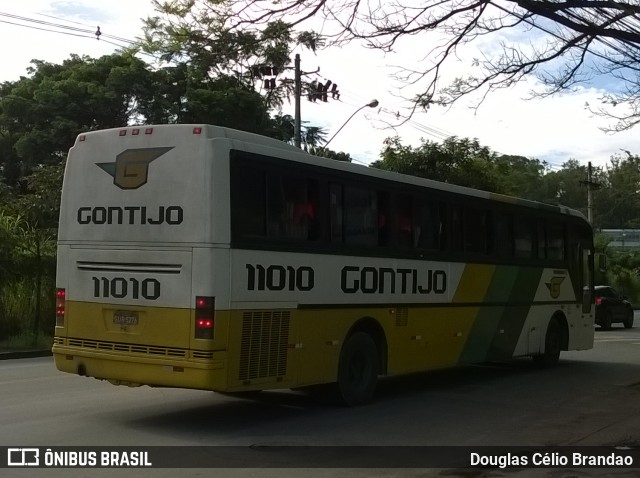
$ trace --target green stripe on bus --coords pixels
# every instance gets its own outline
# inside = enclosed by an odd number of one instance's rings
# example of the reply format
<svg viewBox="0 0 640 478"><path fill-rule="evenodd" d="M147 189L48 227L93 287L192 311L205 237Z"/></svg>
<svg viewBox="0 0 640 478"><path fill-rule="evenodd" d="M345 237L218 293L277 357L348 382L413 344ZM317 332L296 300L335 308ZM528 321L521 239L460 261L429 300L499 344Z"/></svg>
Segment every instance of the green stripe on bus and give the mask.
<svg viewBox="0 0 640 478"><path fill-rule="evenodd" d="M509 302L528 305L518 305L505 308L500 319L496 332L489 351L487 355L487 360L502 360L511 358L514 352L532 304L543 272L543 268L532 268L524 267L519 269L518 273L509 297Z"/></svg>
<svg viewBox="0 0 640 478"><path fill-rule="evenodd" d="M501 306L481 307L471 329L463 351L460 358L461 363L476 363L486 360L494 337L505 311L505 307ZM500 266L494 269L494 273L486 289L486 297L479 302L492 303L506 303L516 282L520 267Z"/></svg>

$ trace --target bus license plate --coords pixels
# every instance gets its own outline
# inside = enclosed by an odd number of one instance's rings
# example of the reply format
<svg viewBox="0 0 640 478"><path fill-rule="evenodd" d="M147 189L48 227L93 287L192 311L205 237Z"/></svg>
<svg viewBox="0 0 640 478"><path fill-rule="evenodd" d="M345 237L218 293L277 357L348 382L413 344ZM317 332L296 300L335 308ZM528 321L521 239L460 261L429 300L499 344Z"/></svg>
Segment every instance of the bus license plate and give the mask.
<svg viewBox="0 0 640 478"><path fill-rule="evenodd" d="M138 325L139 321L138 313L133 311L114 311L113 319L113 323L117 325Z"/></svg>

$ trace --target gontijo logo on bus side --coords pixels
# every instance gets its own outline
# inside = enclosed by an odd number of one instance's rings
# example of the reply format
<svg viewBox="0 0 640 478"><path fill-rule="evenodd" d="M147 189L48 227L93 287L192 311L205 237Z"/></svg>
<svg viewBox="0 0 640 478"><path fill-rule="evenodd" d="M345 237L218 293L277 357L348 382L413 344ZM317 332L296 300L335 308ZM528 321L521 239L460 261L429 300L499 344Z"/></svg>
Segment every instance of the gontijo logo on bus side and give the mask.
<svg viewBox="0 0 640 478"><path fill-rule="evenodd" d="M158 147L154 148L149 148L127 149L116 156L116 161L111 163L97 163L95 164L114 178L113 183L121 189L136 189L146 184L148 176L149 164L156 159L174 148L172 147Z"/></svg>

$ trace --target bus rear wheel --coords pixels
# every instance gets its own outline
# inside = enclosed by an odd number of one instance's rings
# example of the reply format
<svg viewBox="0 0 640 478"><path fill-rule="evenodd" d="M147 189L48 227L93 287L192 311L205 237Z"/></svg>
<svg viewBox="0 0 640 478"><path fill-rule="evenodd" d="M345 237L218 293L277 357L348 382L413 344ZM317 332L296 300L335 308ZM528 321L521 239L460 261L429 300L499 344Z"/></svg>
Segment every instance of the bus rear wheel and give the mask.
<svg viewBox="0 0 640 478"><path fill-rule="evenodd" d="M379 354L376 344L370 335L364 332L357 332L348 337L341 350L338 368L338 390L340 398L346 405L353 406L367 403L372 400L376 387L379 368Z"/></svg>
<svg viewBox="0 0 640 478"><path fill-rule="evenodd" d="M533 356L534 363L541 367L550 367L555 365L558 363L562 345L562 334L560 325L556 319L552 319L549 323L545 338L545 349L543 353Z"/></svg>

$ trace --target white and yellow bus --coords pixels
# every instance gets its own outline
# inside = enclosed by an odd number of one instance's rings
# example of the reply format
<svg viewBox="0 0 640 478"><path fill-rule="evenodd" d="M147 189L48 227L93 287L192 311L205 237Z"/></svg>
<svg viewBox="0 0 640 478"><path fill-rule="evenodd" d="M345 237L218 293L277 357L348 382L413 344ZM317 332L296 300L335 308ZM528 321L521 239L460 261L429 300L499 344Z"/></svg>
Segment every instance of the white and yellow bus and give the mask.
<svg viewBox="0 0 640 478"><path fill-rule="evenodd" d="M372 399L378 377L526 356L545 366L557 362L561 350L591 349L594 335L592 229L582 214L571 210L312 156L277 140L210 125L166 125L103 130L80 135L69 153L63 184L58 248L57 315L53 353L59 370L125 385L181 387L231 393L266 389L322 386L334 389L347 404L360 404Z"/></svg>

